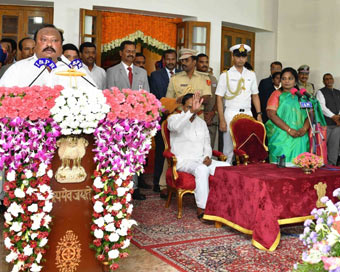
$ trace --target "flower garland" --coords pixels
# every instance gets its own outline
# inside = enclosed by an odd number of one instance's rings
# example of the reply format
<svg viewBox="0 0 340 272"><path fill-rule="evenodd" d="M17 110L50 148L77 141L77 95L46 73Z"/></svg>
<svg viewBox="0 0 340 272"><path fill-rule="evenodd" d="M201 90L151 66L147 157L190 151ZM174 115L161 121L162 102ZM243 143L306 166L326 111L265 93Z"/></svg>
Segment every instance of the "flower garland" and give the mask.
<svg viewBox="0 0 340 272"><path fill-rule="evenodd" d="M16 117L13 121L3 117L0 121L0 152L1 170L5 164L7 168L6 181L4 185L5 196L4 203L8 208L4 215L5 219L4 230L5 247L11 252L6 256L6 261L14 264L12 271L28 270L31 271L40 271L41 268L40 264L42 257L46 250L45 247L50 230L51 217L49 214L52 209L52 200L53 194L49 184L53 174L50 166L56 147L56 139L60 134L60 129L55 122L51 119L32 121Z"/></svg>
<svg viewBox="0 0 340 272"><path fill-rule="evenodd" d="M94 159L97 164L97 169L94 174L95 177L93 187L95 194L93 198L94 207L92 231L95 238L91 247L95 249L97 259L102 262L108 262L111 269L118 269L118 264L114 262L119 258L123 258L128 256L126 249L129 246L131 238L131 228L136 222L130 218L134 206L130 203L133 190L132 174L137 174L142 172L146 156L151 146L151 139L156 133L159 128L159 112L161 105L159 101L151 94L145 91L138 91L124 90L120 91L116 87L111 90L105 90L104 93L112 110L108 113L107 120L101 122L94 133L96 145Z"/></svg>
<svg viewBox="0 0 340 272"><path fill-rule="evenodd" d="M50 117L50 109L55 105L55 100L60 94L62 86L55 86L54 88L35 86L29 88L0 88L0 170L4 170L6 165L6 180L4 184L5 197L4 204L8 207L5 213L4 234L5 247L11 252L6 256L6 261L14 264L12 271L39 271L43 268L39 265L46 249L47 239L50 229L52 202L53 195L49 183L53 175L50 164L56 148L56 139L60 134L60 127Z"/></svg>
<svg viewBox="0 0 340 272"><path fill-rule="evenodd" d="M304 272L313 271L330 271L335 272L340 271L340 201L334 204L327 196L321 197L321 202L326 205L326 209L314 209L311 213L314 217L316 221L306 220L304 224L305 228L303 234L300 235L300 239L307 248L307 251L303 252L302 257L303 263L294 265L294 271ZM333 192L333 197L340 199L340 187Z"/></svg>
<svg viewBox="0 0 340 272"><path fill-rule="evenodd" d="M88 87L80 89L70 88L66 88L62 90L60 96L55 101L55 105L51 110L52 117L59 125L62 129L61 131L63 135L78 134L84 133L89 134L93 133L98 124L99 121L105 118L106 114L110 109L106 102L106 100L101 90L93 87Z"/></svg>

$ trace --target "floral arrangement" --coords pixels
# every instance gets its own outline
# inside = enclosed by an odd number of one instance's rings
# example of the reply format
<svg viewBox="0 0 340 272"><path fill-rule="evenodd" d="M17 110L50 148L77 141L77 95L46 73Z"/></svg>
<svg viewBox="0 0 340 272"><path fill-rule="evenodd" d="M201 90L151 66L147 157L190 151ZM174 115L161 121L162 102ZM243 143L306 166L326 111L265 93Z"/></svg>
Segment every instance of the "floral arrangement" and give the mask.
<svg viewBox="0 0 340 272"><path fill-rule="evenodd" d="M58 123L62 130L61 131L63 135L79 134L83 133L90 134L94 132L100 120L104 119L110 108L106 103L106 100L101 90L93 87L88 87L80 89L72 88L66 88L62 90L59 97L55 100L55 104L51 111L53 119Z"/></svg>
<svg viewBox="0 0 340 272"><path fill-rule="evenodd" d="M314 172L316 169L320 167L324 164L323 161L322 157L320 157L314 154L308 152L304 152L297 156L293 161L296 165L302 168L309 169Z"/></svg>
<svg viewBox="0 0 340 272"><path fill-rule="evenodd" d="M5 246L10 252L6 257L6 261L14 264L12 271L19 271L23 270L36 271L40 271L42 267L40 264L42 257L46 250L45 247L47 243L50 230L52 203L53 194L49 184L53 174L51 167L51 163L56 147L56 138L61 135L59 126L51 118L47 119L41 119L34 121L17 117L13 119L4 118L0 119L0 169L3 170L5 165L7 169L6 180L4 187L5 194L4 203L8 208L4 215L5 219L4 230L4 239Z"/></svg>
<svg viewBox="0 0 340 272"><path fill-rule="evenodd" d="M159 128L160 111L161 105L155 96L145 91L138 91L124 90L120 91L116 87L111 90L103 90L111 109L105 121L101 121L94 134L96 144L94 161L97 163L97 169L94 174L94 178L93 188L96 194L93 198L94 208L92 230L95 238L92 247L96 252L97 259L101 261L109 264L111 269L118 269L118 264L114 262L119 258L127 257L126 248L129 246L131 238L131 228L136 222L130 218L132 212L133 206L130 202L133 191L132 175L143 171L143 165L145 162L145 158L151 146L151 139L156 133Z"/></svg>
<svg viewBox="0 0 340 272"><path fill-rule="evenodd" d="M28 118L31 120L36 120L39 118L44 119L50 117L50 112L51 108L55 105L55 99L59 97L60 93L63 88L62 86L55 86L54 88L50 88L45 86L35 86L31 87L27 87L21 88L16 87L8 88L4 87L0 87L0 118L7 117L12 118L19 117L24 118Z"/></svg>
<svg viewBox="0 0 340 272"><path fill-rule="evenodd" d="M320 199L326 206L326 208L318 209L314 209L311 213L314 217L316 221L306 220L304 224L305 228L304 233L300 235L300 239L307 247L307 251L303 252L302 257L303 263L294 265L294 271L306 272L309 271L327 271L336 272L340 271L340 202L334 203L326 196ZM333 196L340 199L340 187L333 192Z"/></svg>

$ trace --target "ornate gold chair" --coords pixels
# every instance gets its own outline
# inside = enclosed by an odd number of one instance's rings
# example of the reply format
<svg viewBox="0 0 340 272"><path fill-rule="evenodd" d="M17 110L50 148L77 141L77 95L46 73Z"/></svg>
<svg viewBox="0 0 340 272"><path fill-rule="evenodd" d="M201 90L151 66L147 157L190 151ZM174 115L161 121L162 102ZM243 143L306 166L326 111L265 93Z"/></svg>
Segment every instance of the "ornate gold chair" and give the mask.
<svg viewBox="0 0 340 272"><path fill-rule="evenodd" d="M168 168L166 174L166 180L168 191L168 198L165 207L168 208L170 204L173 192L177 197L178 213L177 217L179 220L182 216L182 200L184 195L188 193L193 194L195 189L195 180L194 176L190 174L185 172L177 171L176 165L177 161L176 156L171 152L170 137L170 133L167 127L168 123L166 119L162 124L162 129L161 131L165 146L165 150L162 155L167 159L168 164ZM226 157L223 153L215 150L213 150L213 156L217 157L220 160L225 161Z"/></svg>
<svg viewBox="0 0 340 272"><path fill-rule="evenodd" d="M237 114L230 123L230 131L234 147L234 153L236 158L237 166L241 163L246 165L250 162L264 162L268 155L268 149L266 145L265 146L266 131L263 123L256 120L252 117L246 114Z"/></svg>

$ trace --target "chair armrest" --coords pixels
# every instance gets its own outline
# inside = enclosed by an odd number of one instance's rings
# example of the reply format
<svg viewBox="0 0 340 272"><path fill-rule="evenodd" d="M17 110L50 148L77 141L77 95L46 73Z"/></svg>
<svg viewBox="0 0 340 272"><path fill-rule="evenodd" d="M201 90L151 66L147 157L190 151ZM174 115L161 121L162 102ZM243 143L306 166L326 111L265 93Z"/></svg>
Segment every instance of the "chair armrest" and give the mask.
<svg viewBox="0 0 340 272"><path fill-rule="evenodd" d="M176 168L177 163L177 159L175 155L168 149L167 149L163 152L163 156L167 159L168 163L168 167L171 168L172 168L173 177L175 181L178 179L177 166Z"/></svg>
<svg viewBox="0 0 340 272"><path fill-rule="evenodd" d="M243 157L244 161L243 162L246 166L248 163L249 156L246 153L246 152L241 149L234 149L234 152L235 156Z"/></svg>
<svg viewBox="0 0 340 272"><path fill-rule="evenodd" d="M227 156L222 153L222 152L215 150L213 150L212 153L213 156L217 157L219 161L225 161L227 160Z"/></svg>

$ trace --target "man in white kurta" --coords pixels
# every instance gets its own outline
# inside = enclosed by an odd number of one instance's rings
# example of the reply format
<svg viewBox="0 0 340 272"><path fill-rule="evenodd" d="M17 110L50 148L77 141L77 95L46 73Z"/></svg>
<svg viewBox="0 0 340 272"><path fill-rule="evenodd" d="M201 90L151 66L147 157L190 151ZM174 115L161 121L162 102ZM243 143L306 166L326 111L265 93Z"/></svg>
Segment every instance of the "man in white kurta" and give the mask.
<svg viewBox="0 0 340 272"><path fill-rule="evenodd" d="M209 175L214 175L215 168L219 166L229 166L229 163L216 161L211 159L212 155L212 149L210 143L210 135L205 121L195 115L200 109L203 100L200 101L200 93L196 92L195 94L187 94L182 98L183 110L181 113L172 115L168 118L168 128L170 132L170 136L171 150L175 155L177 159L177 170L180 171L189 173L195 176L196 187L195 190L195 198L198 209L199 216L205 208L209 192Z"/></svg>
<svg viewBox="0 0 340 272"><path fill-rule="evenodd" d="M251 107L252 100L257 113L257 120L262 121L261 114L260 102L258 94L257 82L255 73L245 68L244 65L247 60L247 53L251 50L249 46L239 44L230 48L230 51L233 52L233 59L234 65L229 70L222 73L219 79L216 91L218 113L220 122L219 126L220 130L224 132L223 137L223 141L224 145L223 152L227 157L227 162L232 163L233 155L233 144L230 132L230 123L234 116L241 113L252 116ZM224 113L223 112L223 99L225 108Z"/></svg>

